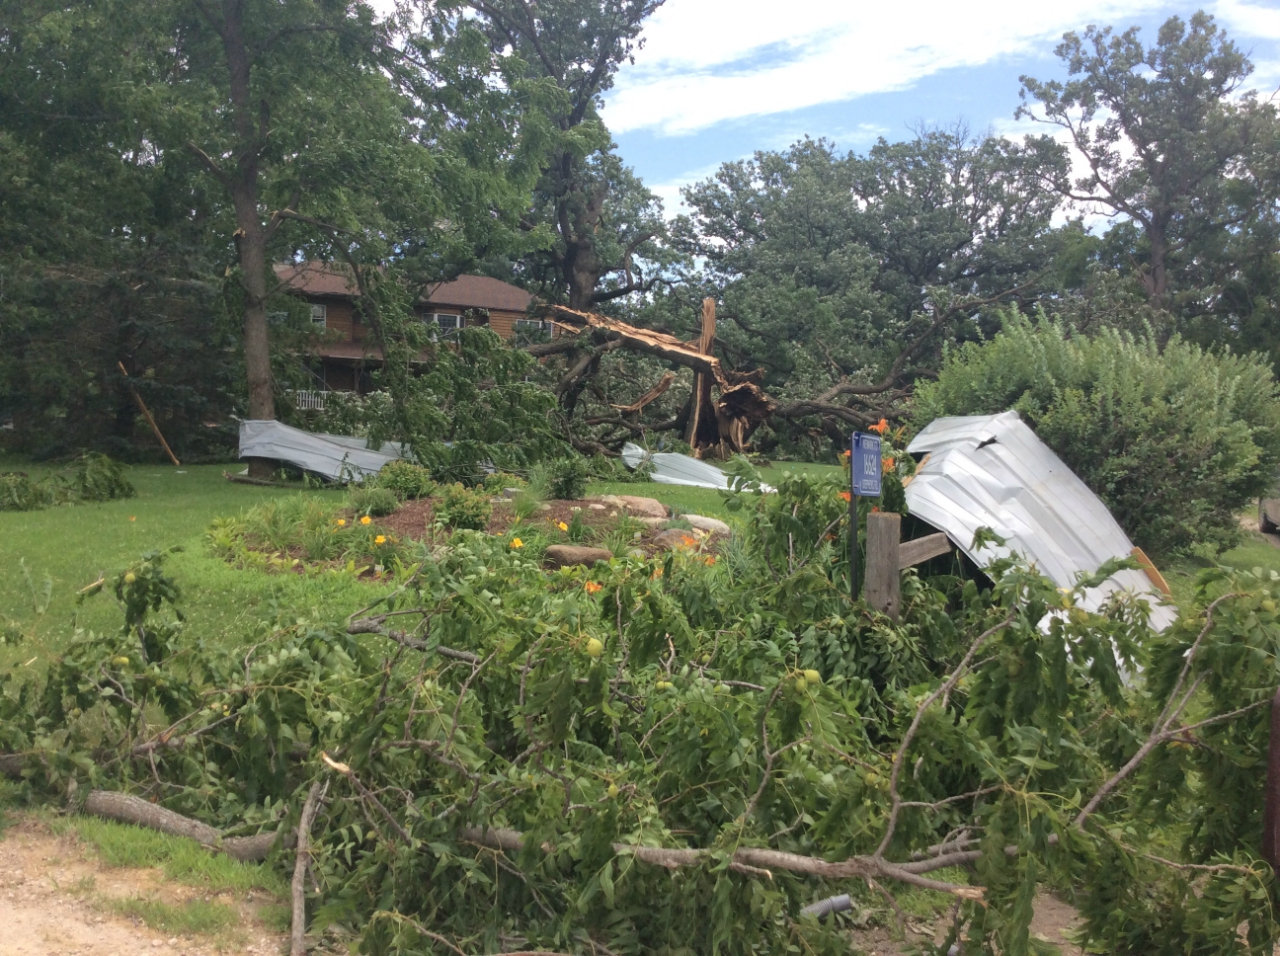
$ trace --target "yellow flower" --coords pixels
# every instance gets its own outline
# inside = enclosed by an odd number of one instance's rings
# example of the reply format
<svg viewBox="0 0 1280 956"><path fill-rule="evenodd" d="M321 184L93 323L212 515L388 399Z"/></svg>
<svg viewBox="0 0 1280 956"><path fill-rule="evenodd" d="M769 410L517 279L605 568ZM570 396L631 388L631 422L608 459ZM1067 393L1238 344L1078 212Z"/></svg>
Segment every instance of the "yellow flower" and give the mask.
<svg viewBox="0 0 1280 956"><path fill-rule="evenodd" d="M514 549L518 549L524 547L523 543L519 537L513 539L510 546Z"/></svg>
<svg viewBox="0 0 1280 956"><path fill-rule="evenodd" d="M557 527L562 531L568 531L568 526L564 521L559 521Z"/></svg>
<svg viewBox="0 0 1280 956"><path fill-rule="evenodd" d="M336 522L338 527L345 527L346 523L346 519L342 518L338 518Z"/></svg>
<svg viewBox="0 0 1280 956"><path fill-rule="evenodd" d="M381 545L385 544L387 538L383 535L377 535L374 540L375 545Z"/></svg>
<svg viewBox="0 0 1280 956"><path fill-rule="evenodd" d="M371 523L371 517L367 515L360 517L360 524L366 526Z"/></svg>

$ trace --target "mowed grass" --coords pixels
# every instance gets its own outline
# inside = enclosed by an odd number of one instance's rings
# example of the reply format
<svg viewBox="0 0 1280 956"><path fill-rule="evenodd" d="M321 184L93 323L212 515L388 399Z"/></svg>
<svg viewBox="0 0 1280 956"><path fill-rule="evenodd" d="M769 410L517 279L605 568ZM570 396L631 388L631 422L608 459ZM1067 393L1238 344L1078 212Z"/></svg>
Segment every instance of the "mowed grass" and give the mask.
<svg viewBox="0 0 1280 956"><path fill-rule="evenodd" d="M145 551L182 548L165 565L178 583L188 637L235 644L245 641L269 622L302 618L319 623L337 622L385 592L389 586L357 581L345 575L270 574L233 568L208 553L204 535L211 522L274 498L307 494L338 506L345 498L341 489L309 490L257 487L229 482L221 475L233 465L168 466L144 465L125 468L138 493L134 499L69 505L31 512L0 512L0 617L0 632L16 630L22 637L17 644L0 642L0 666L39 666L66 646L77 628L98 633L115 630L122 622L121 610L109 589L77 605L76 592L105 574L109 576L137 561ZM726 517L722 496L714 490L649 483L593 483L589 494L628 494L655 497L679 511ZM0 459L0 470L22 470L37 478L53 469L9 456Z"/></svg>
<svg viewBox="0 0 1280 956"><path fill-rule="evenodd" d="M119 627L122 618L114 596L106 591L78 606L75 593L104 574L110 575L138 560L145 551L182 547L167 563L183 594L180 605L189 618L189 631L193 638L237 639L252 630L257 622L286 610L294 616L333 613L349 605L354 609L370 590L349 579L261 574L232 568L208 555L202 535L214 518L233 514L273 497L304 493L340 503L341 490L303 491L236 485L221 477L226 465L184 467L134 466L126 470L138 493L134 499L61 506L33 512L0 512L0 562L8 573L0 577L0 625L16 626L25 638L21 645L0 649L0 664L60 650L78 627L99 632ZM4 467L16 467L11 458Z"/></svg>
<svg viewBox="0 0 1280 956"><path fill-rule="evenodd" d="M214 853L190 839L165 834L152 830L88 816L76 816L64 821L106 867L157 868L170 880L214 892L229 891L240 894L258 890L282 896L287 888L284 879L266 865L242 862L220 853Z"/></svg>

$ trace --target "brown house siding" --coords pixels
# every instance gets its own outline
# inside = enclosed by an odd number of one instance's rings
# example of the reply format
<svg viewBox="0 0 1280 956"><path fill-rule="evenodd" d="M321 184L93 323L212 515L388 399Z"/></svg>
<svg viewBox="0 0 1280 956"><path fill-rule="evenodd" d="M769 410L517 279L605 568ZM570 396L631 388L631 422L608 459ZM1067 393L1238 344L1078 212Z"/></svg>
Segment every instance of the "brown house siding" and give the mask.
<svg viewBox="0 0 1280 956"><path fill-rule="evenodd" d="M366 354L364 346L368 329L356 316L354 286L341 267L321 263L279 264L275 270L278 277L308 303L326 306L325 326L327 334L312 354L319 360L319 372L326 388L346 391L367 389L367 369L381 365L381 352L370 343L371 354ZM422 317L430 314L463 315L474 308L488 313L488 326L505 341L516 335L516 323L526 317L526 309L533 299L529 293L510 284L486 277L463 276L433 288L425 300L420 300L415 310ZM470 319L467 324L487 324L482 320Z"/></svg>

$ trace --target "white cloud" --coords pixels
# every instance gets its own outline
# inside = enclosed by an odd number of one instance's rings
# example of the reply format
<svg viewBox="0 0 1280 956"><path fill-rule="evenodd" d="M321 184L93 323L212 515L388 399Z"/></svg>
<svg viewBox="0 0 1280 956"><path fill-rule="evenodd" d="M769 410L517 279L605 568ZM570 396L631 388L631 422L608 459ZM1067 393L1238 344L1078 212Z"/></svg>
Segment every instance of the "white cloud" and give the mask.
<svg viewBox="0 0 1280 956"><path fill-rule="evenodd" d="M1009 54L1047 53L1063 32L1092 23L1126 25L1133 17L1167 8L1167 0L1070 0L1029 4L1022 0L903 0L897 3L838 0L797 0L782 7L774 0L668 0L645 28L646 44L635 65L624 68L608 101L605 120L616 133L652 128L668 135L687 134L727 120L782 113L868 94L905 89L931 73L950 68L978 66ZM1227 25L1266 37L1274 27L1275 9L1246 0L1220 0L1221 14Z"/></svg>

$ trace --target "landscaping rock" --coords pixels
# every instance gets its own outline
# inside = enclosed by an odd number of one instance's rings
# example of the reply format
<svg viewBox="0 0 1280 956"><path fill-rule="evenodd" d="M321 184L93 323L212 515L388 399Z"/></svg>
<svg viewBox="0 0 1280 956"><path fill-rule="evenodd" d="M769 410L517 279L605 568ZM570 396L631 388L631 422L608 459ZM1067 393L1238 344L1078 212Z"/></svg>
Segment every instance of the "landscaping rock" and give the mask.
<svg viewBox="0 0 1280 956"><path fill-rule="evenodd" d="M650 527L663 527L668 523L669 519L665 517L640 517L635 519L637 522Z"/></svg>
<svg viewBox="0 0 1280 956"><path fill-rule="evenodd" d="M606 549L571 545L552 545L546 549L544 557L544 565L552 569L578 565L590 566L600 561L608 561L613 557L612 552Z"/></svg>
<svg viewBox="0 0 1280 956"><path fill-rule="evenodd" d="M699 538L689 531L682 529L668 529L656 535L653 539L653 544L666 550L686 549L695 548L699 542Z"/></svg>
<svg viewBox="0 0 1280 956"><path fill-rule="evenodd" d="M668 517L668 510L666 506L655 499L644 497L625 495L627 496L617 496L621 504L631 514L642 517L664 518Z"/></svg>
<svg viewBox="0 0 1280 956"><path fill-rule="evenodd" d="M722 520L706 516L688 514L681 516L694 528L711 533L727 535L731 533L730 526Z"/></svg>

